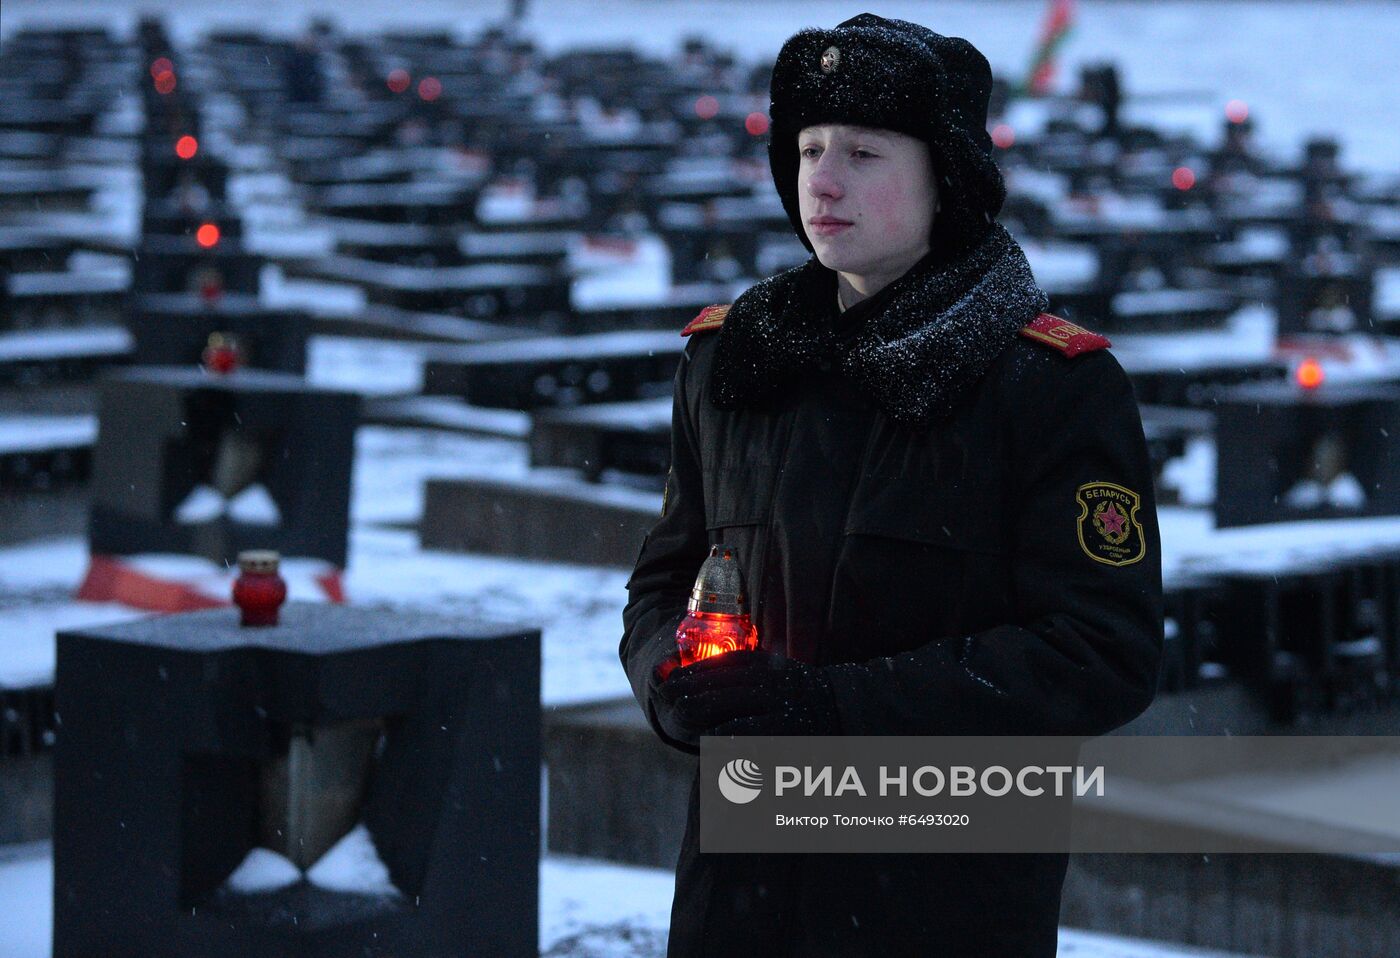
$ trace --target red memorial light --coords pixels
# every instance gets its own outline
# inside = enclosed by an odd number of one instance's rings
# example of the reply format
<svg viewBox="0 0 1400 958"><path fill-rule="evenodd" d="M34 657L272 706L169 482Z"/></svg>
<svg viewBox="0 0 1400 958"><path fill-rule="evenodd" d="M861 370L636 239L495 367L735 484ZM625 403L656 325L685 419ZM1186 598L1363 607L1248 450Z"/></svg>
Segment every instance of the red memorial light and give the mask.
<svg viewBox="0 0 1400 958"><path fill-rule="evenodd" d="M216 332L210 334L207 344L201 355L202 365L207 371L221 375L227 375L237 370L243 363L242 353L236 341L222 333Z"/></svg>
<svg viewBox="0 0 1400 958"><path fill-rule="evenodd" d="M174 72L174 65L172 61L165 57L160 57L152 61L149 69L153 80L162 73Z"/></svg>
<svg viewBox="0 0 1400 958"><path fill-rule="evenodd" d="M714 96L708 95L702 95L695 102L694 109L697 116L702 119L708 120L713 118L719 113L719 102Z"/></svg>
<svg viewBox="0 0 1400 958"><path fill-rule="evenodd" d="M395 94L400 94L404 92L409 88L411 81L410 73L403 69L394 69L387 75L386 82L388 89Z"/></svg>
<svg viewBox="0 0 1400 958"><path fill-rule="evenodd" d="M211 248L218 244L221 235L218 226L212 223L205 223L200 226L195 234L196 242L203 248Z"/></svg>
<svg viewBox="0 0 1400 958"><path fill-rule="evenodd" d="M713 656L739 650L754 650L758 648L757 631L748 614L736 615L716 613L690 612L677 630L677 636L681 665L685 666Z"/></svg>
<svg viewBox="0 0 1400 958"><path fill-rule="evenodd" d="M1190 190L1194 185L1196 181L1196 177L1193 171L1187 167L1178 167L1173 172L1171 178L1173 186L1177 189L1183 191Z"/></svg>
<svg viewBox="0 0 1400 958"><path fill-rule="evenodd" d="M1315 358L1309 357L1300 363L1295 373L1296 380L1301 389L1312 390L1318 388L1324 381L1325 375L1321 365Z"/></svg>
<svg viewBox="0 0 1400 958"><path fill-rule="evenodd" d="M442 84L437 78L429 76L422 79L418 85L418 94L421 99L427 102L433 102L439 98L443 89Z"/></svg>
<svg viewBox="0 0 1400 958"><path fill-rule="evenodd" d="M157 92L163 95L167 95L175 90L177 83L176 76L173 71L167 70L156 75L154 79L154 85Z"/></svg>
<svg viewBox="0 0 1400 958"><path fill-rule="evenodd" d="M991 133L991 138L994 145L1001 149L1008 149L1015 143L1015 133L1013 128L1007 124L1003 123L995 126Z"/></svg>
<svg viewBox="0 0 1400 958"><path fill-rule="evenodd" d="M677 628L676 635L680 664L685 666L709 657L739 650L757 650L759 637L747 609L747 593L736 550L716 544L700 567L687 606L687 614Z"/></svg>
<svg viewBox="0 0 1400 958"><path fill-rule="evenodd" d="M1232 123L1236 124L1240 124L1246 121L1249 115L1249 110L1248 106L1243 100L1233 99L1226 104L1225 111L1227 119Z"/></svg>
<svg viewBox="0 0 1400 958"><path fill-rule="evenodd" d="M183 160L190 160L198 153L198 140L193 136L190 135L180 136L175 145L175 151L178 157Z"/></svg>
<svg viewBox="0 0 1400 958"><path fill-rule="evenodd" d="M748 133L753 136L760 136L765 134L769 131L770 122L768 116L761 112L753 112L748 115L745 120L745 128Z"/></svg>
<svg viewBox="0 0 1400 958"><path fill-rule="evenodd" d="M279 619L279 611L287 596L287 584L279 574L280 554L270 550L248 550L238 553L239 576L234 584L232 595L234 603L240 610L240 625L244 627L264 627L277 626Z"/></svg>

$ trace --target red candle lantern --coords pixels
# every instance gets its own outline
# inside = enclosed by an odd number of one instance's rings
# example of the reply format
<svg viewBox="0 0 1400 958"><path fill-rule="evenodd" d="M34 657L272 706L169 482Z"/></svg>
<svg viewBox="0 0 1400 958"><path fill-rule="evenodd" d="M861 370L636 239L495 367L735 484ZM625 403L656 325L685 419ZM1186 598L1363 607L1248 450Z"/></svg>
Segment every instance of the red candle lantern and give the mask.
<svg viewBox="0 0 1400 958"><path fill-rule="evenodd" d="M263 550L250 550L239 553L238 559L240 574L233 586L233 601L241 610L241 626L274 626L278 624L279 609L287 597L287 585L278 572L280 557L277 551Z"/></svg>
<svg viewBox="0 0 1400 958"><path fill-rule="evenodd" d="M210 334L206 346L201 355L202 364L208 371L223 375L233 372L243 363L243 356L236 339L223 333L215 332Z"/></svg>
<svg viewBox="0 0 1400 958"><path fill-rule="evenodd" d="M758 636L747 609L748 600L741 570L733 549L715 545L699 570L687 608L687 614L678 627L676 635L682 666L730 651L758 649Z"/></svg>

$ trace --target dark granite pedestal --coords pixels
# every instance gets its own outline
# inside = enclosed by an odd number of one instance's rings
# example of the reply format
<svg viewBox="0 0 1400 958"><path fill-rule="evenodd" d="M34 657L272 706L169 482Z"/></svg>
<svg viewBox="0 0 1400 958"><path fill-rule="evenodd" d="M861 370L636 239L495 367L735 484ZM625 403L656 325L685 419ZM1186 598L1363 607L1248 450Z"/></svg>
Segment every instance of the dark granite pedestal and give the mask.
<svg viewBox="0 0 1400 958"><path fill-rule="evenodd" d="M93 458L90 545L96 555L129 555L147 552L192 553L231 563L243 549L270 548L287 555L319 558L341 567L346 563L354 427L358 421L359 399L355 394L310 386L302 377L249 369L222 376L184 367L146 367L112 375L102 382L98 440ZM253 515L234 509L236 497L260 484L278 512ZM190 495L202 489L231 498L198 514L189 510Z"/></svg>
<svg viewBox="0 0 1400 958"><path fill-rule="evenodd" d="M522 958L537 955L540 794L539 631L429 616L296 603L283 609L281 626L240 629L236 610L216 610L61 633L58 638L54 856L54 957L175 958L227 956L402 956ZM239 892L226 881L267 834L288 843L338 815L343 831L363 825L393 887L334 886L303 879L273 892ZM358 784L332 792L320 768L308 775L295 762L309 741L336 740L347 727L380 729L344 761L331 762L342 780ZM290 820L281 814L288 805L302 810ZM268 802L270 781L282 801Z"/></svg>

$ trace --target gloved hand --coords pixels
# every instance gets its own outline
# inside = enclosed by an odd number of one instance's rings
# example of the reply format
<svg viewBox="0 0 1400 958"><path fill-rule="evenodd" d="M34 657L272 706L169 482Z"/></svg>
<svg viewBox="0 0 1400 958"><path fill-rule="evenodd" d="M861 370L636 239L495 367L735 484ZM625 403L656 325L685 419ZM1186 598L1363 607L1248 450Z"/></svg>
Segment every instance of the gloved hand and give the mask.
<svg viewBox="0 0 1400 958"><path fill-rule="evenodd" d="M647 691L648 699L664 735L674 741L668 744L681 746L683 750L693 753L698 752L698 732L678 720L671 703L662 698L661 689L670 674L681 667L678 649L672 644L668 652L656 662L650 672Z"/></svg>
<svg viewBox="0 0 1400 958"><path fill-rule="evenodd" d="M692 740L698 741L699 735L833 735L841 733L831 684L822 668L801 663L778 654L761 650L729 652L672 670L658 689L658 716L663 708L670 713L669 721Z"/></svg>

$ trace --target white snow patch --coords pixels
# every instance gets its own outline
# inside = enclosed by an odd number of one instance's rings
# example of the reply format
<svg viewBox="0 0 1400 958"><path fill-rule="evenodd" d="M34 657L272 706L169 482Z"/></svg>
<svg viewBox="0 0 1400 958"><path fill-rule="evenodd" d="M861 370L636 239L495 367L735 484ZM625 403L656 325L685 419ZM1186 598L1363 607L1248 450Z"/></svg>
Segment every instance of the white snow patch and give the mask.
<svg viewBox="0 0 1400 958"><path fill-rule="evenodd" d="M94 415L7 415L0 418L0 454L22 451L78 448L92 445L97 435L97 421Z"/></svg>
<svg viewBox="0 0 1400 958"><path fill-rule="evenodd" d="M675 879L669 870L620 865L597 860L551 855L541 859L539 875L539 940L542 955L578 958L639 958L664 952ZM23 847L15 860L0 859L0 900L10 906L0 910L0 955L4 958L49 958L52 929L52 852L48 842ZM1246 958L1226 952L1065 928L1059 929L1058 953L1069 958Z"/></svg>
<svg viewBox="0 0 1400 958"><path fill-rule="evenodd" d="M227 508L230 518L239 522L254 525L277 526L281 521L281 512L268 490L260 483L255 483L240 492L228 501Z"/></svg>
<svg viewBox="0 0 1400 958"><path fill-rule="evenodd" d="M234 892L242 894L251 894L275 891L298 882L303 878L300 869L286 857L270 849L258 847L252 849L240 864L225 881L225 887Z"/></svg>
<svg viewBox="0 0 1400 958"><path fill-rule="evenodd" d="M306 877L311 884L330 890L370 895L401 896L402 892L391 882L387 867L380 858L367 827L362 822L344 836L307 871Z"/></svg>

